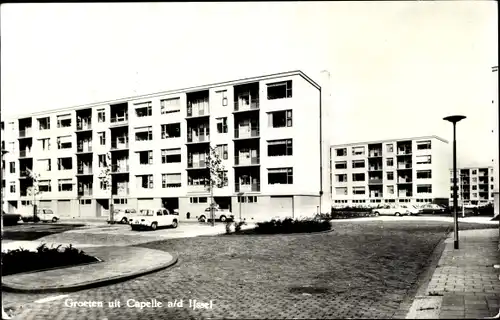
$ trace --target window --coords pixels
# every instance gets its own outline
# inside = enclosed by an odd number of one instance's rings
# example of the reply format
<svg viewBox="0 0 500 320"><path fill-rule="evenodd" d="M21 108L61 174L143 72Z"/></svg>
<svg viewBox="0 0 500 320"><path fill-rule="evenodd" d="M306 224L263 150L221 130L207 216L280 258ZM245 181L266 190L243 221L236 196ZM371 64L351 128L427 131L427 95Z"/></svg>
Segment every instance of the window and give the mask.
<svg viewBox="0 0 500 320"><path fill-rule="evenodd" d="M100 145L104 146L106 143L106 137L105 132L98 132L98 134Z"/></svg>
<svg viewBox="0 0 500 320"><path fill-rule="evenodd" d="M217 132L220 133L226 133L228 132L227 117L222 117L224 118L216 118L217 126Z"/></svg>
<svg viewBox="0 0 500 320"><path fill-rule="evenodd" d="M361 147L353 147L352 150L352 155L364 155L365 153L365 147L363 146L359 146Z"/></svg>
<svg viewBox="0 0 500 320"><path fill-rule="evenodd" d="M347 148L338 148L340 149L336 149L336 156L347 156Z"/></svg>
<svg viewBox="0 0 500 320"><path fill-rule="evenodd" d="M476 175L477 174L477 170L472 170L472 175Z"/></svg>
<svg viewBox="0 0 500 320"><path fill-rule="evenodd" d="M145 189L153 189L154 184L153 183L153 175L137 175L136 177L137 187Z"/></svg>
<svg viewBox="0 0 500 320"><path fill-rule="evenodd" d="M69 114L65 114L67 115L58 115L57 118L57 127L60 128L64 128L71 127L71 115Z"/></svg>
<svg viewBox="0 0 500 320"><path fill-rule="evenodd" d="M161 152L162 164L168 163L177 163L181 162L181 150L180 148L177 148L173 149L162 149Z"/></svg>
<svg viewBox="0 0 500 320"><path fill-rule="evenodd" d="M392 195L393 193L394 195L394 186L387 186L387 193Z"/></svg>
<svg viewBox="0 0 500 320"><path fill-rule="evenodd" d="M291 98L292 96L292 81L290 80L288 81L287 81L272 83L267 84L267 94L268 100L280 99L285 98Z"/></svg>
<svg viewBox="0 0 500 320"><path fill-rule="evenodd" d="M293 152L292 139L286 139L282 140L274 140L268 141L268 149L267 147L268 155L269 157L280 156L289 156L293 155Z"/></svg>
<svg viewBox="0 0 500 320"><path fill-rule="evenodd" d="M51 159L41 159L43 160L38 160L38 169L39 167L41 171L51 171Z"/></svg>
<svg viewBox="0 0 500 320"><path fill-rule="evenodd" d="M335 162L335 169L347 169L347 161L342 161L340 162Z"/></svg>
<svg viewBox="0 0 500 320"><path fill-rule="evenodd" d="M137 152L137 153L139 157L139 161L140 165L149 165L153 164L153 151L151 150L147 151L145 151Z"/></svg>
<svg viewBox="0 0 500 320"><path fill-rule="evenodd" d="M365 166L365 161L363 160L353 160L352 163L352 168L364 168Z"/></svg>
<svg viewBox="0 0 500 320"><path fill-rule="evenodd" d="M72 158L70 157L66 157L64 158L58 158L58 170L71 170L72 168Z"/></svg>
<svg viewBox="0 0 500 320"><path fill-rule="evenodd" d="M58 190L59 192L66 191L71 191L73 190L73 186L72 179L59 179L58 182Z"/></svg>
<svg viewBox="0 0 500 320"><path fill-rule="evenodd" d="M477 193L472 193L472 197L477 197Z"/></svg>
<svg viewBox="0 0 500 320"><path fill-rule="evenodd" d="M180 188L181 186L181 173L175 173L171 174L162 174L162 188Z"/></svg>
<svg viewBox="0 0 500 320"><path fill-rule="evenodd" d="M220 159L227 160L228 158L228 145L226 144L222 144L224 145L217 145L216 147L216 151Z"/></svg>
<svg viewBox="0 0 500 320"><path fill-rule="evenodd" d="M473 185L472 188L472 190L477 190L477 186L475 185Z"/></svg>
<svg viewBox="0 0 500 320"><path fill-rule="evenodd" d="M275 184L293 184L293 168L271 168L269 169L268 170L268 183L272 185Z"/></svg>
<svg viewBox="0 0 500 320"><path fill-rule="evenodd" d="M47 151L50 150L50 138L45 138L43 139L38 139L38 140L40 143L41 148L43 151Z"/></svg>
<svg viewBox="0 0 500 320"><path fill-rule="evenodd" d="M257 196L239 196L238 199L238 203L257 203Z"/></svg>
<svg viewBox="0 0 500 320"><path fill-rule="evenodd" d="M106 154L102 154L98 155L99 168L100 167L106 167L107 165L107 161Z"/></svg>
<svg viewBox="0 0 500 320"><path fill-rule="evenodd" d="M71 142L72 137L70 136L63 136L57 138L57 143L58 149L71 149L72 145L72 140Z"/></svg>
<svg viewBox="0 0 500 320"><path fill-rule="evenodd" d="M108 188L107 182L105 181L100 180L100 189L103 190L107 190Z"/></svg>
<svg viewBox="0 0 500 320"><path fill-rule="evenodd" d="M161 114L166 114L180 112L180 98L176 97L178 98L174 98L164 99L160 101L161 107Z"/></svg>
<svg viewBox="0 0 500 320"><path fill-rule="evenodd" d="M432 193L432 185L428 184L425 184L421 185L417 185L417 193Z"/></svg>
<svg viewBox="0 0 500 320"><path fill-rule="evenodd" d="M9 163L10 167L10 173L15 173L15 162L11 162Z"/></svg>
<svg viewBox="0 0 500 320"><path fill-rule="evenodd" d="M282 111L269 112L268 115L268 126L270 127L277 128L288 127L292 127L292 110L284 110Z"/></svg>
<svg viewBox="0 0 500 320"><path fill-rule="evenodd" d="M223 106L227 106L228 104L227 94L227 90L222 90L220 91L216 91L217 103L219 103Z"/></svg>
<svg viewBox="0 0 500 320"><path fill-rule="evenodd" d="M38 186L39 192L51 192L51 180L41 180L38 182Z"/></svg>
<svg viewBox="0 0 500 320"><path fill-rule="evenodd" d="M164 139L180 137L180 123L174 123L172 124L165 124L161 125L161 138Z"/></svg>
<svg viewBox="0 0 500 320"><path fill-rule="evenodd" d="M136 141L149 141L153 139L153 135L152 126L150 126L146 127L134 128L136 129L135 138ZM162 132L163 130L163 124L162 126Z"/></svg>
<svg viewBox="0 0 500 320"><path fill-rule="evenodd" d="M15 153L16 149L16 145L15 142L9 142L9 150L11 153Z"/></svg>
<svg viewBox="0 0 500 320"><path fill-rule="evenodd" d="M364 195L365 193L365 187L353 187L353 194L356 195Z"/></svg>
<svg viewBox="0 0 500 320"><path fill-rule="evenodd" d="M386 164L389 168L390 167L394 166L394 162L393 158L388 158L386 162Z"/></svg>
<svg viewBox="0 0 500 320"><path fill-rule="evenodd" d="M351 175L353 176L352 177L353 181L365 181L365 173L355 173Z"/></svg>
<svg viewBox="0 0 500 320"><path fill-rule="evenodd" d="M347 174L339 174L335 175L336 177L336 182L347 182Z"/></svg>
<svg viewBox="0 0 500 320"><path fill-rule="evenodd" d="M345 187L336 187L335 189L336 195L347 195L347 188Z"/></svg>
<svg viewBox="0 0 500 320"><path fill-rule="evenodd" d="M83 205L90 205L91 203L91 199L82 199L81 201L80 199L80 204Z"/></svg>
<svg viewBox="0 0 500 320"><path fill-rule="evenodd" d="M417 170L417 179L431 179L432 177L431 170Z"/></svg>
<svg viewBox="0 0 500 320"><path fill-rule="evenodd" d="M416 163L419 164L431 164L431 157L430 155L426 155L424 156L416 156Z"/></svg>
<svg viewBox="0 0 500 320"><path fill-rule="evenodd" d="M50 117L46 117L42 118L39 118L38 120L39 126L39 130L49 130L50 128Z"/></svg>
<svg viewBox="0 0 500 320"><path fill-rule="evenodd" d="M105 110L106 109L98 109L97 112L98 118L98 122L101 123L105 122L106 121Z"/></svg>
<svg viewBox="0 0 500 320"><path fill-rule="evenodd" d="M393 144L386 144L386 149L387 153L393 153L394 148Z"/></svg>
<svg viewBox="0 0 500 320"><path fill-rule="evenodd" d="M207 197L191 197L190 199L190 203L207 203L208 201Z"/></svg>
<svg viewBox="0 0 500 320"><path fill-rule="evenodd" d="M152 116L152 103L150 102L146 102L142 103L139 103L134 105L135 107L136 116L139 117L143 117Z"/></svg>
<svg viewBox="0 0 500 320"><path fill-rule="evenodd" d="M392 172L387 172L387 180L394 180L394 173Z"/></svg>
<svg viewBox="0 0 500 320"><path fill-rule="evenodd" d="M477 183L477 177L473 177L472 180L473 183Z"/></svg>
<svg viewBox="0 0 500 320"><path fill-rule="evenodd" d="M128 200L124 198L119 198L117 199L113 199L114 204L127 204L128 202Z"/></svg>
<svg viewBox="0 0 500 320"><path fill-rule="evenodd" d="M422 150L431 149L431 141L429 140L427 141L421 141L417 142L417 150Z"/></svg>
<svg viewBox="0 0 500 320"><path fill-rule="evenodd" d="M16 186L15 182L10 182L10 187L9 189L10 193L15 193L16 191Z"/></svg>

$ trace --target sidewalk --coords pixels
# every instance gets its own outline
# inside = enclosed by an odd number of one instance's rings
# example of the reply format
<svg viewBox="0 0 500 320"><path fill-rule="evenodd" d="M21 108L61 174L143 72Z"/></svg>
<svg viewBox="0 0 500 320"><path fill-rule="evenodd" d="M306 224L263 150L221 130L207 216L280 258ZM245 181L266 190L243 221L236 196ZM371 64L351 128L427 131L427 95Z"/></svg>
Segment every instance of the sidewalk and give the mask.
<svg viewBox="0 0 500 320"><path fill-rule="evenodd" d="M500 271L492 266L500 264L499 237L499 229L487 229L485 230L468 230L459 232L459 249L455 251L454 246L453 232L445 241L445 248L429 282L425 283L418 292L406 317L407 319L454 318L482 318L495 316L500 310Z"/></svg>

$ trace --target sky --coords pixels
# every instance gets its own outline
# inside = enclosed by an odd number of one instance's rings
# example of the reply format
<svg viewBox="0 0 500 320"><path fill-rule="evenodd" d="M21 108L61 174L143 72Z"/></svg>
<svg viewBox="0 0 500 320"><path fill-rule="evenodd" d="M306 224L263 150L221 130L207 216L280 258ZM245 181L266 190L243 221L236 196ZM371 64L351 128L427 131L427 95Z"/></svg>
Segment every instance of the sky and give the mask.
<svg viewBox="0 0 500 320"><path fill-rule="evenodd" d="M330 144L431 135L438 135L452 142L452 125L441 118L456 113L468 117L457 125L458 166L492 165L492 157L498 157L498 129L497 74L491 71L492 66L498 65L498 10L496 1L437 1L307 2L162 3L24 4L4 4L0 6L1 66L1 109L3 118L13 115L72 106L292 70L301 70L317 81L322 70L327 70L331 73Z"/></svg>

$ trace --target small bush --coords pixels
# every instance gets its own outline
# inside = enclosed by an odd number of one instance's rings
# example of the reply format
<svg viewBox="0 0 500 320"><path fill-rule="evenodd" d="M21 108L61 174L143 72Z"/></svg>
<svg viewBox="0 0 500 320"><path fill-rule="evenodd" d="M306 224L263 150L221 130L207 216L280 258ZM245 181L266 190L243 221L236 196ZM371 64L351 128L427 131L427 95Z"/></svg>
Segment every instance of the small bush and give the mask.
<svg viewBox="0 0 500 320"><path fill-rule="evenodd" d="M88 255L83 251L73 247L71 244L63 249L60 249L61 245L55 247L47 247L46 244L42 244L34 251L21 248L13 250L8 250L6 253L2 252L2 275L4 276L12 274L61 267L69 266L99 261L96 258Z"/></svg>
<svg viewBox="0 0 500 320"><path fill-rule="evenodd" d="M230 234L232 233L241 231L241 227L247 223L244 221L229 221L227 222L226 223L226 234Z"/></svg>
<svg viewBox="0 0 500 320"><path fill-rule="evenodd" d="M310 219L297 219L287 218L282 220L274 219L270 221L262 222L257 223L257 227L255 229L255 233L262 234L275 234L298 233L302 233L315 232L326 231L331 229L331 225L328 219L323 219L314 218Z"/></svg>
<svg viewBox="0 0 500 320"><path fill-rule="evenodd" d="M374 216L370 208L369 212L368 210L360 211L340 211L332 212L332 219L341 219L358 218Z"/></svg>

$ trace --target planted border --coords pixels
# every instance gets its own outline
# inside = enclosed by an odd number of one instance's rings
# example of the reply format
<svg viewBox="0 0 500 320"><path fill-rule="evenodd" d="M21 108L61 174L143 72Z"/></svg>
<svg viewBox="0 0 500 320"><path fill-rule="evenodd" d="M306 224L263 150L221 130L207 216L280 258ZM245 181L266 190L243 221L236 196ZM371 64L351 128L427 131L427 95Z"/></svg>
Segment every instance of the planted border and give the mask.
<svg viewBox="0 0 500 320"><path fill-rule="evenodd" d="M308 219L298 219L287 218L283 219L273 219L269 221L262 222L258 222L256 228L247 230L241 230L241 224L237 231L235 226L234 232L226 227L226 234L245 235L249 235L253 234L258 235L283 234L312 233L331 231L332 229L329 219L312 218Z"/></svg>

